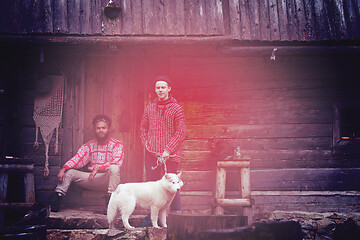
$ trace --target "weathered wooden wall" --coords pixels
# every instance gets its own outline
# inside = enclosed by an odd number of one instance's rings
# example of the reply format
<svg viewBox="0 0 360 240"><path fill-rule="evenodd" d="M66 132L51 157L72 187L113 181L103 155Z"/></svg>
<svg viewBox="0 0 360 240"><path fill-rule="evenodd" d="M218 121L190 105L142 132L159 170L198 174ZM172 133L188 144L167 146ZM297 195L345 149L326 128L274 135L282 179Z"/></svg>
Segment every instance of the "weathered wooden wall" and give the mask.
<svg viewBox="0 0 360 240"><path fill-rule="evenodd" d="M271 50L264 54L249 53L242 56L233 53L229 56L178 58L174 57L170 59L170 74L176 77L174 87L177 98L184 107L187 120L187 139L184 146L185 158L181 165L185 182L183 193L183 206L188 209L199 208L211 213L211 203L214 197L215 175L215 161L232 154L227 145L240 146L242 157L251 159L251 185L255 202L254 211L259 213L275 210L344 211L358 211L358 206L353 203L359 200L359 193L345 193L359 189L360 185L358 178L359 170L358 156L338 156L333 153L333 105L345 101L344 97L358 103L360 98L350 89L360 87L357 83L359 57L355 55L332 54L327 51L308 54L306 50L280 55L285 52L279 47L275 62L270 60ZM227 184L228 196L235 197L239 182L235 171L229 172ZM220 142L230 143L216 149L221 152L212 153L209 146L214 136Z"/></svg>
<svg viewBox="0 0 360 240"><path fill-rule="evenodd" d="M37 200L44 198L56 185L56 175L61 165L74 154L80 144L92 138L90 118L99 111L112 115L114 122L114 135L125 143L126 156L123 171L124 181L141 181L143 173L142 149L138 136L138 127L144 105L150 100L153 91L152 78L161 73L169 74L174 80L172 92L174 96L184 108L187 122L187 138L184 145L184 158L180 166L185 183L182 193L183 211L211 213L214 196L216 161L232 154L231 146L240 146L242 157L251 159L251 184L256 216L276 210L340 211L345 212L358 211L360 181L358 177L360 164L358 155L334 155L334 119L333 108L334 104L351 102L360 103L357 93L360 57L358 48L296 47L278 47L275 61L269 59L273 49L269 47L248 47L195 44L192 45L166 45L136 46L104 51L103 46L46 46L44 65L39 63L40 47L15 44L2 46L1 67L1 89L6 90L2 94L1 113L0 131L7 136L0 138L2 144L12 136L10 143L18 144L21 156L28 156L35 160L36 172ZM32 147L35 131L32 115L35 92L34 74L40 70L53 74L64 74L67 80L63 123L60 136L61 152L55 155L52 144L50 150L50 178L43 178L42 173L45 156L43 143L36 152ZM72 198L67 201L74 206L85 204L89 207L100 203L88 192L81 198ZM235 171L229 171L227 183L227 196L235 197L238 184ZM213 139L224 144L213 151Z"/></svg>
<svg viewBox="0 0 360 240"><path fill-rule="evenodd" d="M232 39L247 40L282 41L291 41L296 40L303 41L360 39L359 23L360 19L360 0L226 0L136 0L114 0L122 9L119 19L111 20L107 19L104 14L104 8L109 1L105 0L80 1L76 0L51 1L45 0L17 0L15 1L1 1L0 6L0 33L9 34L60 34L86 36L92 35L129 36L147 36L151 35L162 36L226 36Z"/></svg>

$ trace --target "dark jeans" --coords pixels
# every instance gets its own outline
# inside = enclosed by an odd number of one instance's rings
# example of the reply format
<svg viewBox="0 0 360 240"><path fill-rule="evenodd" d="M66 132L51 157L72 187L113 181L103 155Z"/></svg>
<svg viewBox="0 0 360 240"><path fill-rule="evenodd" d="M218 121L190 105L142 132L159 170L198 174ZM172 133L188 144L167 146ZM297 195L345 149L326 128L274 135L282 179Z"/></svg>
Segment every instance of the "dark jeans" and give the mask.
<svg viewBox="0 0 360 240"><path fill-rule="evenodd" d="M153 169L151 168L156 166L157 164L157 157L156 157L152 154L146 151L145 154L145 161L146 177L147 181L156 181L162 178L163 175L165 171L164 170L164 165L158 166L157 168ZM180 211L181 207L180 192L177 192L174 199L172 203L171 202L170 210L175 211ZM168 174L169 173L173 173L177 174L178 162L171 161L167 161L166 165Z"/></svg>

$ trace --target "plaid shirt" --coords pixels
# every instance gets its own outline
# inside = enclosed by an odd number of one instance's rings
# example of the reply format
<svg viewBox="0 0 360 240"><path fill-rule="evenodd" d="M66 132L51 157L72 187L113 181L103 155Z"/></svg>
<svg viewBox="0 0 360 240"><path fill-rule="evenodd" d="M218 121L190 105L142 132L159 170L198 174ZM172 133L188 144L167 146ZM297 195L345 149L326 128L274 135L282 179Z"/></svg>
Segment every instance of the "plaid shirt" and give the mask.
<svg viewBox="0 0 360 240"><path fill-rule="evenodd" d="M91 171L99 168L103 170L107 170L110 165L116 164L121 166L123 163L123 145L120 141L113 138L110 138L108 142L104 145L98 144L97 140L93 140L81 146L78 151L76 155L64 164L64 166L67 170L72 168L77 169L82 168L90 162L90 166L87 168Z"/></svg>
<svg viewBox="0 0 360 240"><path fill-rule="evenodd" d="M149 152L153 153L162 154L165 150L171 154L169 155L177 155L168 159L170 160L180 162L182 154L182 144L186 136L186 128L184 111L175 99L171 98L166 101L160 102L156 100L149 104L144 111L140 130L141 134L141 138L143 145Z"/></svg>

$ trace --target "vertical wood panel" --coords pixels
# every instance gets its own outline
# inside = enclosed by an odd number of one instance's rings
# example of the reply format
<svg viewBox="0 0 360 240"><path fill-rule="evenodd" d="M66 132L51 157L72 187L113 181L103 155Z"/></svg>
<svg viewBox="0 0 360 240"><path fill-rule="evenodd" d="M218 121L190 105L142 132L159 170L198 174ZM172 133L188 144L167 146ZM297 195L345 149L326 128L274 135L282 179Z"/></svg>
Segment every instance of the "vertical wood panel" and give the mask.
<svg viewBox="0 0 360 240"><path fill-rule="evenodd" d="M133 17L132 23L133 31L134 34L143 34L144 30L143 32L144 26L143 28L143 23L142 18L143 20L142 5L142 1L140 0L133 0L131 4Z"/></svg>
<svg viewBox="0 0 360 240"><path fill-rule="evenodd" d="M265 1L260 1L260 19L261 25L260 23L261 36L262 40L269 40L271 39L270 34L270 23L269 8L269 4L267 0Z"/></svg>
<svg viewBox="0 0 360 240"><path fill-rule="evenodd" d="M41 33L43 32L44 24L43 2L42 0L33 0L32 7L32 20L33 18L32 27L32 32L37 33Z"/></svg>
<svg viewBox="0 0 360 240"><path fill-rule="evenodd" d="M314 6L314 2L311 0L304 0L304 9L306 18L305 35L306 40L316 40L316 23Z"/></svg>
<svg viewBox="0 0 360 240"><path fill-rule="evenodd" d="M91 15L90 19L91 23L91 33L94 34L101 34L102 32L102 23L101 18L102 12L102 8L101 4L102 4L101 0L90 0L91 6Z"/></svg>
<svg viewBox="0 0 360 240"><path fill-rule="evenodd" d="M10 32L11 30L11 17L10 19L11 14L10 14L12 9L11 8L11 3L13 3L13 1L3 1L3 2L0 8L0 32L4 33L6 32Z"/></svg>
<svg viewBox="0 0 360 240"><path fill-rule="evenodd" d="M62 157L61 161L57 164L61 166L74 155L77 150L78 149L74 150L75 144L73 141L74 135L76 134L76 130L74 128L73 124L77 115L76 114L74 105L76 104L75 94L76 96L75 87L75 81L70 74L70 78L66 80L67 82L65 86L65 94L63 110L63 118L62 122L63 130L62 140L63 138L62 151ZM83 144L83 142L80 143Z"/></svg>
<svg viewBox="0 0 360 240"><path fill-rule="evenodd" d="M349 33L348 37L351 39L358 39L360 36L360 28L358 25L358 24L360 21L360 16L358 12L357 13L358 8L356 4L356 1L351 0L349 1L345 1L344 4L345 12L347 13L346 16L346 20L349 32Z"/></svg>
<svg viewBox="0 0 360 240"><path fill-rule="evenodd" d="M53 1L53 7L54 21L53 23L54 33L68 33L67 14L67 1L65 0L56 0L58 1Z"/></svg>
<svg viewBox="0 0 360 240"><path fill-rule="evenodd" d="M83 34L91 34L91 6L88 2L88 0L80 0L80 28L81 26L80 33Z"/></svg>
<svg viewBox="0 0 360 240"><path fill-rule="evenodd" d="M336 31L336 39L345 39L348 37L347 34L347 29L344 12L344 0L332 0L332 5L331 9L333 10L334 18L332 22L333 27ZM350 0L345 0L348 1Z"/></svg>
<svg viewBox="0 0 360 240"><path fill-rule="evenodd" d="M298 34L298 21L296 13L296 9L295 0L287 0L288 26L289 26L288 29L289 40L297 40L299 39Z"/></svg>
<svg viewBox="0 0 360 240"><path fill-rule="evenodd" d="M270 34L271 40L280 40L280 34L279 23L278 10L277 1L275 0L270 0L269 5L270 26Z"/></svg>
<svg viewBox="0 0 360 240"><path fill-rule="evenodd" d="M260 5L259 0L251 0L253 1L249 1L249 11L250 19L251 35L251 39L254 40L259 40L261 39L260 26L260 8L259 10Z"/></svg>
<svg viewBox="0 0 360 240"><path fill-rule="evenodd" d="M288 20L287 7L286 0L278 0L277 7L278 5L279 19L280 38L281 41L287 41L289 40L288 27Z"/></svg>
<svg viewBox="0 0 360 240"><path fill-rule="evenodd" d="M13 0L9 10L11 14L9 18L11 19L11 28L10 33L19 33L23 31L22 22L22 15L18 13L22 11L22 0Z"/></svg>
<svg viewBox="0 0 360 240"><path fill-rule="evenodd" d="M78 149L84 142L84 96L85 64L85 60L80 57L69 57L66 62L67 75L65 87L66 87L65 93L64 106L64 113L62 127L63 125L62 146L62 156L60 165L64 164L68 160L73 156L74 156Z"/></svg>
<svg viewBox="0 0 360 240"><path fill-rule="evenodd" d="M319 0L317 1L316 1L314 6L316 19L317 26L317 30L318 36L317 35L318 40L322 40L329 39L331 36L330 32L329 23L326 6L323 2L327 0Z"/></svg>
<svg viewBox="0 0 360 240"><path fill-rule="evenodd" d="M44 0L44 32L47 33L51 33L54 31L53 18L53 1L51 0Z"/></svg>
<svg viewBox="0 0 360 240"><path fill-rule="evenodd" d="M249 5L247 0L239 0L240 19L241 23L240 25L241 27L240 32L242 41L243 40L250 40L251 38L250 17L249 19Z"/></svg>
<svg viewBox="0 0 360 240"><path fill-rule="evenodd" d="M217 4L213 7L216 7L216 22L217 34L222 35L226 34L225 33L225 25L223 9L223 1L219 0L216 0L215 3Z"/></svg>
<svg viewBox="0 0 360 240"><path fill-rule="evenodd" d="M132 34L133 30L133 21L132 4L131 6L132 1L130 0L123 0L121 3L121 10L122 30L122 34L129 35L127 34Z"/></svg>
<svg viewBox="0 0 360 240"><path fill-rule="evenodd" d="M166 28L165 31L167 35L184 35L185 33L185 11L184 1L182 0L178 1L168 0L164 0L163 3L164 3L165 19L165 24Z"/></svg>
<svg viewBox="0 0 360 240"><path fill-rule="evenodd" d="M306 24L307 24L306 20L304 4L303 0L295 0L296 12L296 14L298 22L298 40L303 41L307 40L306 39Z"/></svg>
<svg viewBox="0 0 360 240"><path fill-rule="evenodd" d="M223 19L222 6L222 2L219 0L212 0L210 1L205 1L205 11L207 26L207 34L211 35L215 35L224 34L224 26Z"/></svg>
<svg viewBox="0 0 360 240"><path fill-rule="evenodd" d="M204 0L194 1L189 0L185 0L186 18L186 23L185 21L186 27L186 34L189 35L203 35L205 34L207 30L206 21L205 8L205 4Z"/></svg>
<svg viewBox="0 0 360 240"><path fill-rule="evenodd" d="M22 22L21 20L22 29L24 32L31 33L32 31L32 13L31 4L31 0L23 0L21 3L21 8L20 6L19 12L21 12Z"/></svg>
<svg viewBox="0 0 360 240"><path fill-rule="evenodd" d="M207 28L206 5L206 0L199 0L195 6L195 16L198 18L194 21L196 21L194 24L198 27L196 33L195 31L195 35L200 34L200 35L204 35L206 34L208 30Z"/></svg>
<svg viewBox="0 0 360 240"><path fill-rule="evenodd" d="M78 0L68 0L68 20L69 24L68 26L68 30L70 34L75 34L79 33L81 28L80 21L80 1Z"/></svg>
<svg viewBox="0 0 360 240"><path fill-rule="evenodd" d="M142 6L144 33L145 34L159 34L161 35L165 34L165 17L164 4L162 1L152 0L145 0L143 1L142 2L143 6Z"/></svg>
<svg viewBox="0 0 360 240"><path fill-rule="evenodd" d="M92 126L91 122L95 115L103 113L104 99L103 101L104 86L103 69L104 57L97 56L95 57L88 57L85 68L86 69L85 90L84 88L85 94L84 101L85 105L84 124L85 125L84 130L84 143L94 138L93 126Z"/></svg>
<svg viewBox="0 0 360 240"><path fill-rule="evenodd" d="M239 16L240 11L240 7L239 0L229 0L229 9L230 15L229 13L230 19L230 30L232 37L236 39L240 39L241 37L241 32L240 34L241 29L240 15Z"/></svg>

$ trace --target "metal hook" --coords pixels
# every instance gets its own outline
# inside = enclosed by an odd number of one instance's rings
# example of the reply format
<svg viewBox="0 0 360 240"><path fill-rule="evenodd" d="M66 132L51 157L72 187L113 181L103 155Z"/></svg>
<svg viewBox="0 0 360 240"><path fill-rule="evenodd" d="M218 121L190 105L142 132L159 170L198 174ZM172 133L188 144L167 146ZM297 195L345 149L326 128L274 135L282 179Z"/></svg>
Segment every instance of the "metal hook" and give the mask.
<svg viewBox="0 0 360 240"><path fill-rule="evenodd" d="M271 55L270 59L274 61L276 60L276 56L275 53L277 50L277 48L274 48Z"/></svg>

